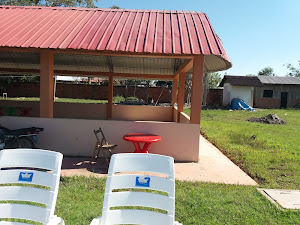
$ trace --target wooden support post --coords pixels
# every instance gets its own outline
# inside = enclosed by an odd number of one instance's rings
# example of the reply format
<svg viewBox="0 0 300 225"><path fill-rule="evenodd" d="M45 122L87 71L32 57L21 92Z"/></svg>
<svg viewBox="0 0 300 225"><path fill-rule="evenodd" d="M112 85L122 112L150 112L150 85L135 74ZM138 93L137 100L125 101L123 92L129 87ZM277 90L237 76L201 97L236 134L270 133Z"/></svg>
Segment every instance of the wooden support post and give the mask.
<svg viewBox="0 0 300 225"><path fill-rule="evenodd" d="M177 91L178 77L177 77L173 79L172 94L172 112L173 122L176 122L175 118L177 118L173 115L175 115L175 103L177 103Z"/></svg>
<svg viewBox="0 0 300 225"><path fill-rule="evenodd" d="M191 103L191 107L190 122L193 124L199 124L200 126L201 112L202 103L203 87L204 66L204 55L199 55L201 56L195 56L193 62L193 73L192 82Z"/></svg>
<svg viewBox="0 0 300 225"><path fill-rule="evenodd" d="M54 66L54 56L53 52L47 51L42 51L40 54L40 117L43 118L53 118L53 110L54 90L54 82L53 78Z"/></svg>
<svg viewBox="0 0 300 225"><path fill-rule="evenodd" d="M184 107L184 103L185 87L185 72L180 72L179 75L179 82L178 99L178 108L177 121L179 124L180 120L180 113L183 112Z"/></svg>
<svg viewBox="0 0 300 225"><path fill-rule="evenodd" d="M108 89L108 99L107 114L107 118L110 119L112 118L113 102L113 76L109 76Z"/></svg>

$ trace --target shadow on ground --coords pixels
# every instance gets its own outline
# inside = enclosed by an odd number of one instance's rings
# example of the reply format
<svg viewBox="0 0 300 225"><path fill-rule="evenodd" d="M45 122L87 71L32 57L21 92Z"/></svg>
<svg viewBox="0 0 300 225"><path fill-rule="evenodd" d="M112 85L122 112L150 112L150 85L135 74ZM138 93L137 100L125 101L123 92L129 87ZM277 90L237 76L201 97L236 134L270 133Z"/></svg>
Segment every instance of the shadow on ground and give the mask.
<svg viewBox="0 0 300 225"><path fill-rule="evenodd" d="M76 172L76 170L81 171L87 170L88 171L92 173L101 174L107 174L108 169L108 165L105 160L104 158L100 158L95 161L91 162L89 157L64 157L62 165L62 170L72 170L75 174Z"/></svg>

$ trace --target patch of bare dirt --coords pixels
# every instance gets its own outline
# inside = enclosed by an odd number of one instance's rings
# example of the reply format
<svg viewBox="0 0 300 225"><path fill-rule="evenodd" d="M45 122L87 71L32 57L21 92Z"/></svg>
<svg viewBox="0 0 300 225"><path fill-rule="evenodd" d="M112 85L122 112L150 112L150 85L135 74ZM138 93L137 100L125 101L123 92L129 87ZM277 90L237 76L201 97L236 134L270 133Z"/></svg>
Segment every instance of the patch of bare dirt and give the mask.
<svg viewBox="0 0 300 225"><path fill-rule="evenodd" d="M286 124L286 122L285 121L275 114L268 114L267 116L258 118L254 118L254 117L247 120L247 121L252 122L256 122L266 124Z"/></svg>

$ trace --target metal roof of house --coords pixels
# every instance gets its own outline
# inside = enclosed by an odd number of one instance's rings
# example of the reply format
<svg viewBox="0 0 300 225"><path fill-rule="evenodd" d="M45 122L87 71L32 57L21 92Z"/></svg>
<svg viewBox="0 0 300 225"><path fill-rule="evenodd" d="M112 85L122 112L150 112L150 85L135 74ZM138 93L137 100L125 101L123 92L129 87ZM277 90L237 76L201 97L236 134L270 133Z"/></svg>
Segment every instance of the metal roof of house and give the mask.
<svg viewBox="0 0 300 225"><path fill-rule="evenodd" d="M245 86L258 87L262 87L264 86L260 80L259 80L257 76L237 76L225 75L221 82L219 86L222 87L223 87L225 83L229 83L233 86Z"/></svg>
<svg viewBox="0 0 300 225"><path fill-rule="evenodd" d="M189 56L203 54L205 55L205 71L208 72L228 69L232 66L231 62L226 52L220 39L216 34L213 29L206 14L200 12L180 11L138 10L86 8L39 7L0 6L0 48L18 48L68 50L82 50L108 52L165 55L185 55ZM175 61L172 66L174 68Z"/></svg>
<svg viewBox="0 0 300 225"><path fill-rule="evenodd" d="M288 77L264 76L258 76L259 80L264 84L277 84L294 85L300 85L300 77Z"/></svg>

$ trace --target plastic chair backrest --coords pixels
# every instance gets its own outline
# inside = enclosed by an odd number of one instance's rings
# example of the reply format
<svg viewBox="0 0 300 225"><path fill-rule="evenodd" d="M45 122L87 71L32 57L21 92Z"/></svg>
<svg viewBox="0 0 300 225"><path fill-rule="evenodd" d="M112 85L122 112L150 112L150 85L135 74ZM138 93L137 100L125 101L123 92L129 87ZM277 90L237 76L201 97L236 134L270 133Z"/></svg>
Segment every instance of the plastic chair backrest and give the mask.
<svg viewBox="0 0 300 225"><path fill-rule="evenodd" d="M0 203L0 218L8 218L28 220L46 224L54 214L59 185L60 174L63 155L60 153L51 151L34 149L10 149L0 151L0 201L9 201L6 203Z"/></svg>
<svg viewBox="0 0 300 225"><path fill-rule="evenodd" d="M109 168L105 191L102 216L101 225L120 224L138 224L153 225L157 224L164 225L170 225L174 223L175 199L174 163L174 159L166 156L152 154L138 153L126 153L124 154L116 154L112 156Z"/></svg>

